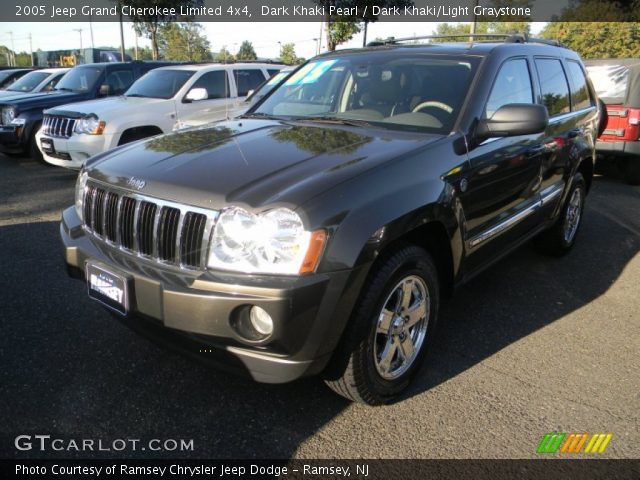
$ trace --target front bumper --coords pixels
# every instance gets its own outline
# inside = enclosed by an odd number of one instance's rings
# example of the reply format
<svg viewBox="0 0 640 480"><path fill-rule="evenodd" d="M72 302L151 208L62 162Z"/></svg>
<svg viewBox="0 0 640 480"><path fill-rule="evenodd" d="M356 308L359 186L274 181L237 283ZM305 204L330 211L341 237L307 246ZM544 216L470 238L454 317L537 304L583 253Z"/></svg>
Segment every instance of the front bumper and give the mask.
<svg viewBox="0 0 640 480"><path fill-rule="evenodd" d="M72 169L80 169L88 158L111 148L115 136L111 134L93 135L73 135L68 138L54 137L46 135L39 131L36 135L36 141L45 161L53 165L60 166ZM53 152L48 152L43 149L42 143L43 138L49 140L53 146Z"/></svg>
<svg viewBox="0 0 640 480"><path fill-rule="evenodd" d="M71 276L83 278L85 265L88 260L105 266L129 279L131 287L130 296L131 315L122 320L133 329L161 343L206 363L251 376L254 380L270 383L282 383L320 372L327 364L343 330L369 266L364 266L353 270L291 278L198 272L185 272L146 261L108 246L86 234L73 207L64 211L60 229L67 267ZM234 316L249 305L256 305L266 310L274 319L274 331L268 341L253 344L242 338L231 325Z"/></svg>
<svg viewBox="0 0 640 480"><path fill-rule="evenodd" d="M598 140L596 144L596 152L601 155L620 156L636 156L640 161L640 141L606 141Z"/></svg>
<svg viewBox="0 0 640 480"><path fill-rule="evenodd" d="M6 125L4 126L0 126L0 151L10 153L20 153L25 149L24 134L24 126Z"/></svg>

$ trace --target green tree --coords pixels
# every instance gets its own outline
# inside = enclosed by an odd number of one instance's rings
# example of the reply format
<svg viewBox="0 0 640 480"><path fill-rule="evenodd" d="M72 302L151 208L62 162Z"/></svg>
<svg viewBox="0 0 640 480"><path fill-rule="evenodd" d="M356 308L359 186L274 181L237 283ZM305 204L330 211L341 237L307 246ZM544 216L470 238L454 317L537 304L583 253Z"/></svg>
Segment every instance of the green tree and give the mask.
<svg viewBox="0 0 640 480"><path fill-rule="evenodd" d="M236 58L234 56L231 52L230 53L226 47L227 46L222 46L222 47L218 53L216 54L215 59L216 62L223 62L232 61Z"/></svg>
<svg viewBox="0 0 640 480"><path fill-rule="evenodd" d="M287 65L294 65L300 63L299 59L296 55L295 50L295 44L293 43L282 44L280 50L279 61Z"/></svg>
<svg viewBox="0 0 640 480"><path fill-rule="evenodd" d="M152 60L153 56L152 51L150 47L138 47L137 52L138 50L137 59L139 60ZM131 57L132 59L136 59L135 48L127 48L125 53Z"/></svg>
<svg viewBox="0 0 640 480"><path fill-rule="evenodd" d="M541 33L542 38L556 39L577 52L585 59L594 58L615 58L640 57L640 22L571 22L550 22Z"/></svg>
<svg viewBox="0 0 640 480"><path fill-rule="evenodd" d="M170 15L133 15L129 17L134 23L134 27L138 35L147 37L151 42L152 56L154 60L158 58L159 51L158 44L158 35L160 27L168 22L175 21L178 17ZM175 8L177 3L173 0L127 0L126 4L136 8L148 8L159 7L159 10ZM193 6L198 0L182 0L180 4L186 7ZM116 0L117 5L122 5L125 0Z"/></svg>
<svg viewBox="0 0 640 480"><path fill-rule="evenodd" d="M236 60L257 60L257 55L251 42L245 40L242 43L236 56Z"/></svg>
<svg viewBox="0 0 640 480"><path fill-rule="evenodd" d="M519 22L489 22L479 21L476 25L476 34L506 34L517 33L530 34L530 22L525 21ZM471 30L471 23L458 23L456 24L442 23L437 26L435 35L462 35L469 34ZM447 42L447 39L433 39L437 42ZM456 41L455 38L450 41ZM464 37L459 38L464 39Z"/></svg>
<svg viewBox="0 0 640 480"><path fill-rule="evenodd" d="M158 43L159 51L165 59L181 61L195 61L199 62L208 61L212 59L209 42L203 33L203 27L198 23L188 23L168 23L160 27L158 34Z"/></svg>

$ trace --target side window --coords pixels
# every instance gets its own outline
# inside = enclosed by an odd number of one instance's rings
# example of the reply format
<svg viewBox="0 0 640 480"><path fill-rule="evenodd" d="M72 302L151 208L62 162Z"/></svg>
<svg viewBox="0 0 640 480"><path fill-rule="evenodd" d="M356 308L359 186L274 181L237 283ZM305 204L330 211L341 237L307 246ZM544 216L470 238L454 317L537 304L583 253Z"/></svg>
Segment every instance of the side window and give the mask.
<svg viewBox="0 0 640 480"><path fill-rule="evenodd" d="M267 70L269 77L273 77L274 75L278 74L280 70L276 69L267 69Z"/></svg>
<svg viewBox="0 0 640 480"><path fill-rule="evenodd" d="M113 70L115 71L110 71L107 75L105 82L110 88L110 95L118 94L122 93L127 90L129 86L133 83L133 74L131 70Z"/></svg>
<svg viewBox="0 0 640 480"><path fill-rule="evenodd" d="M499 108L505 105L515 103L533 103L533 93L531 80L526 59L514 59L506 62L502 65L497 75L490 95L486 107L486 118L490 118Z"/></svg>
<svg viewBox="0 0 640 480"><path fill-rule="evenodd" d="M262 83L265 79L264 75L260 69L247 69L235 70L234 68L233 72L235 79L239 97L246 96L250 90L254 89Z"/></svg>
<svg viewBox="0 0 640 480"><path fill-rule="evenodd" d="M41 91L45 92L52 91L60 79L61 79L64 74L58 74L50 80L47 83L42 89Z"/></svg>
<svg viewBox="0 0 640 480"><path fill-rule="evenodd" d="M594 105L589 92L584 72L578 63L574 61L569 61L567 62L569 73L573 82L572 95L573 110L580 110Z"/></svg>
<svg viewBox="0 0 640 480"><path fill-rule="evenodd" d="M535 61L541 88L542 102L547 108L550 117L570 111L570 104L569 89L566 77L561 62L556 59L536 59Z"/></svg>
<svg viewBox="0 0 640 480"><path fill-rule="evenodd" d="M217 70L203 74L194 84L192 88L205 88L208 93L208 99L214 99L227 98L230 96L228 79L225 70Z"/></svg>

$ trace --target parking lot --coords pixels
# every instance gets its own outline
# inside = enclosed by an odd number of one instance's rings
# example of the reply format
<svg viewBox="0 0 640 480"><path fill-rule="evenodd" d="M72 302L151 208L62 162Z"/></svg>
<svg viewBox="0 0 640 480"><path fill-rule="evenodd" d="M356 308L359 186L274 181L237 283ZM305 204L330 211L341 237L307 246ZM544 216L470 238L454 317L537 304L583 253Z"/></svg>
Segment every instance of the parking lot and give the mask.
<svg viewBox="0 0 640 480"><path fill-rule="evenodd" d="M3 457L15 457L14 437L21 434L48 434L65 438L149 438L194 439L194 451L170 452L173 457L220 458L532 458L543 435L548 432L613 432L613 437L603 457L637 459L640 455L640 392L640 187L629 187L613 174L596 177L575 251L560 260L547 258L525 246L468 284L444 305L438 341L405 400L391 406L374 408L351 404L330 392L319 379L312 378L285 385L264 385L206 368L160 348L130 331L88 298L83 283L65 277L58 234L60 210L72 204L75 173L30 161L0 156L0 399L5 417L0 436ZM162 456L168 453L126 452L122 456ZM52 452L60 457L92 455L88 453ZM43 457L39 452L20 452L21 456ZM95 456L113 457L115 452L99 453Z"/></svg>

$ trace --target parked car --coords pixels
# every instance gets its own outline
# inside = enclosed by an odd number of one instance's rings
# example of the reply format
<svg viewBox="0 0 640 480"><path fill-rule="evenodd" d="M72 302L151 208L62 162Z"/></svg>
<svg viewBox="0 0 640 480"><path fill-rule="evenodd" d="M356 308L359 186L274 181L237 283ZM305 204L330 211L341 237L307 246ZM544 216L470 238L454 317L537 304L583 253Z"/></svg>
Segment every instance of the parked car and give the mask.
<svg viewBox="0 0 640 480"><path fill-rule="evenodd" d="M29 68L25 69L17 69L7 69L0 71L0 90L4 90L14 82L24 75L33 70Z"/></svg>
<svg viewBox="0 0 640 480"><path fill-rule="evenodd" d="M618 163L626 180L630 183L636 185L640 184L640 59L605 59L601 60L589 60L585 62L590 77L599 96L606 105L608 120L605 129L598 139L596 147L599 156L614 158Z"/></svg>
<svg viewBox="0 0 640 480"><path fill-rule="evenodd" d="M50 68L46 69L41 69L32 71L26 74L12 84L4 90L0 91L0 101L5 101L10 97L18 97L25 94L31 93L35 93L52 91L58 82L69 70L69 68Z"/></svg>
<svg viewBox="0 0 640 480"><path fill-rule="evenodd" d="M251 106L269 93L294 70L294 67L285 67L277 73L266 80L254 90L250 90L246 98L235 107L225 112L209 112L211 111L197 112L190 116L183 116L174 126L173 130L176 131L186 128L197 127L222 120L236 117L246 112Z"/></svg>
<svg viewBox="0 0 640 480"><path fill-rule="evenodd" d="M391 403L405 390L434 341L441 298L531 238L541 250L557 255L568 253L576 241L592 177L599 110L579 56L569 49L515 37L505 42L419 45L398 43L329 53L310 60L243 116L205 128L189 129L120 147L90 159L78 176L74 206L64 210L60 229L69 274L86 282L89 294L130 327L201 360L272 383L291 381L306 375L322 374L330 387L348 399L371 404Z"/></svg>
<svg viewBox="0 0 640 480"><path fill-rule="evenodd" d="M14 154L27 153L36 158L42 158L34 137L42 122L43 110L56 106L85 100L122 94L138 78L148 71L158 67L170 64L170 62L136 62L121 63L99 63L82 65L72 68L57 85L53 91L34 93L4 99L0 98L0 151ZM70 123L58 124L54 127L62 132L69 129Z"/></svg>
<svg viewBox="0 0 640 480"><path fill-rule="evenodd" d="M267 69L280 69L277 65L253 63L239 64L211 64L175 66L159 68L139 79L121 96L107 100L92 101L61 106L45 111L43 126L36 136L38 145L46 162L54 165L78 169L92 156L120 145L162 133L171 132L176 122L197 112L217 118L227 118L228 112L238 106L249 91L269 77ZM57 127L62 124L68 126L64 131Z"/></svg>

